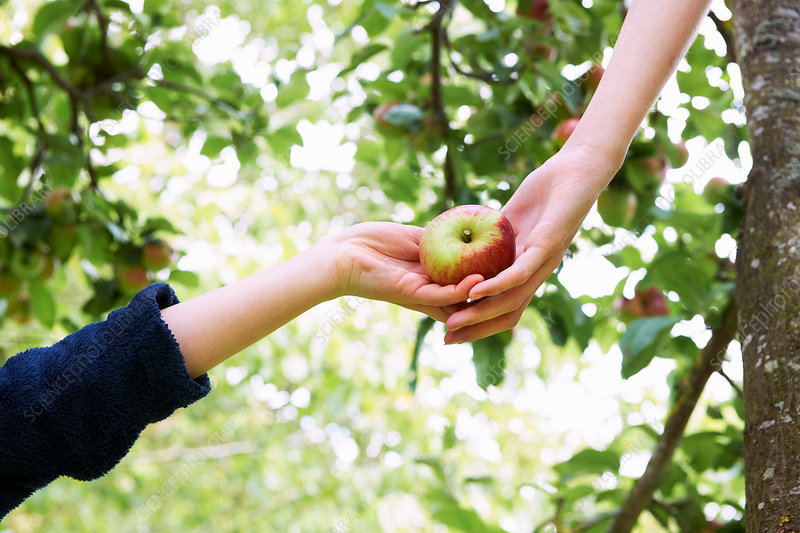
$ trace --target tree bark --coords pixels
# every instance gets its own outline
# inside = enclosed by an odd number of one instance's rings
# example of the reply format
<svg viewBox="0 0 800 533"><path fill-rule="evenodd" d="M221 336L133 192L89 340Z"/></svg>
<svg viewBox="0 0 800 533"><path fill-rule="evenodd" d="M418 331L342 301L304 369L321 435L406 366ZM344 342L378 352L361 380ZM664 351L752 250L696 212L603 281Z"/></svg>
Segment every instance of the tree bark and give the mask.
<svg viewBox="0 0 800 533"><path fill-rule="evenodd" d="M739 334L743 349L744 371L746 514L747 532L800 532L800 3L796 0L732 0L736 53L743 75L750 142L754 165L743 192L745 215L740 232L737 265L737 301L740 314Z"/></svg>

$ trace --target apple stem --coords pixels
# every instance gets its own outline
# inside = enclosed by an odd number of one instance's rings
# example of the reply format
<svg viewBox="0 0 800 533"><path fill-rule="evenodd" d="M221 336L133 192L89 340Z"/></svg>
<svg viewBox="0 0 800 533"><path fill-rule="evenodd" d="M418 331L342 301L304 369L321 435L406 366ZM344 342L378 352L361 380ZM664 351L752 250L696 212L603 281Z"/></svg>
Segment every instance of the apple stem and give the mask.
<svg viewBox="0 0 800 533"><path fill-rule="evenodd" d="M463 242L468 243L472 242L471 241L471 234L470 230L466 229L462 231L462 238Z"/></svg>

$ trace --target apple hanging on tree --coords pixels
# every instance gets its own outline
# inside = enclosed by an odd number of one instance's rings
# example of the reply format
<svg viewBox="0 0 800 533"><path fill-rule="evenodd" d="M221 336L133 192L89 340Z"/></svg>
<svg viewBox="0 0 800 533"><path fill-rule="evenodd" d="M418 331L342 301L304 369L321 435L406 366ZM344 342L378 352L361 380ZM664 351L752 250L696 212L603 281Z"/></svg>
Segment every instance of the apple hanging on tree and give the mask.
<svg viewBox="0 0 800 533"><path fill-rule="evenodd" d="M442 285L457 284L470 274L480 274L486 279L493 277L510 266L514 262L516 255L515 232L509 220L499 211L481 205L463 205L451 209L441 214L428 224L423 233L420 242L420 261L425 272L435 282Z"/></svg>
<svg viewBox="0 0 800 533"><path fill-rule="evenodd" d="M559 145L563 145L567 141L578 125L580 119L572 117L574 118L569 118L559 123L553 131L552 137Z"/></svg>
<svg viewBox="0 0 800 533"><path fill-rule="evenodd" d="M519 0L516 12L518 16L541 21L543 21L550 17L549 8L549 0Z"/></svg>

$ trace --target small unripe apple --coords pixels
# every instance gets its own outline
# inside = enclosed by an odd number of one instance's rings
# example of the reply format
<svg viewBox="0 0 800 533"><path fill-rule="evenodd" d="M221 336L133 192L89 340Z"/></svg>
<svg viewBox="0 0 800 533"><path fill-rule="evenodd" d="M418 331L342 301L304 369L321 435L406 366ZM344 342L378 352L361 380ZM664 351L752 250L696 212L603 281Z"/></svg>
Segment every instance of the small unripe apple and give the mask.
<svg viewBox="0 0 800 533"><path fill-rule="evenodd" d="M433 281L441 285L457 284L471 274L480 274L486 279L493 277L510 266L514 262L516 255L515 232L509 220L499 211L481 205L463 205L451 209L441 214L428 224L423 233L419 245L420 261L425 272Z"/></svg>
<svg viewBox="0 0 800 533"><path fill-rule="evenodd" d="M682 167L688 162L689 156L689 152L686 146L685 142L681 142L677 144L676 143L675 147L677 154L676 168Z"/></svg>
<svg viewBox="0 0 800 533"><path fill-rule="evenodd" d="M715 520L706 521L704 526L699 533L714 533L723 526L723 524Z"/></svg>
<svg viewBox="0 0 800 533"><path fill-rule="evenodd" d="M68 218L74 215L75 202L71 189L62 188L50 190L46 195L43 201L43 206L46 213L51 217L59 219Z"/></svg>
<svg viewBox="0 0 800 533"><path fill-rule="evenodd" d="M705 199L710 203L715 205L719 203L724 203L729 199L730 191L734 188L725 178L715 177L708 182L705 187L702 194Z"/></svg>
<svg viewBox="0 0 800 533"><path fill-rule="evenodd" d="M38 278L43 280L48 279L52 277L55 271L55 262L52 256L44 254L43 252L37 251L37 254L41 254L44 258L44 267L38 277Z"/></svg>
<svg viewBox="0 0 800 533"><path fill-rule="evenodd" d="M25 324L32 322L33 320L31 313L31 304L29 295L26 291L22 291L16 296L12 298L8 301L8 307L5 314L12 319L20 323Z"/></svg>
<svg viewBox="0 0 800 533"><path fill-rule="evenodd" d="M549 18L549 0L519 0L516 12L518 16L536 20L543 21Z"/></svg>
<svg viewBox="0 0 800 533"><path fill-rule="evenodd" d="M666 299L657 287L651 287L642 292L637 291L637 296L642 303L643 311L643 316L649 317L660 316L665 316L669 314Z"/></svg>
<svg viewBox="0 0 800 533"><path fill-rule="evenodd" d="M579 118L568 118L557 125L552 134L552 137L557 143L562 144L566 142L576 128L579 122Z"/></svg>
<svg viewBox="0 0 800 533"><path fill-rule="evenodd" d="M150 284L147 273L140 265L127 265L119 268L117 275L120 285L125 289L131 292L137 292L143 289Z"/></svg>
<svg viewBox="0 0 800 533"><path fill-rule="evenodd" d="M637 208L637 202L636 195L630 190L610 188L600 193L597 202L597 209L604 222L610 226L614 226L619 227L624 226L632 220Z"/></svg>
<svg viewBox="0 0 800 533"><path fill-rule="evenodd" d="M601 65L594 64L590 68L585 75L584 88L588 91L596 91L604 74L604 70Z"/></svg>
<svg viewBox="0 0 800 533"><path fill-rule="evenodd" d="M78 236L76 228L72 225L54 224L47 233L47 242L53 255L62 261L66 261L69 257L77 244Z"/></svg>
<svg viewBox="0 0 800 533"><path fill-rule="evenodd" d="M164 241L153 241L145 244L143 248L143 263L146 268L153 270L159 270L168 266L169 266L172 261L173 251Z"/></svg>
<svg viewBox="0 0 800 533"><path fill-rule="evenodd" d="M17 294L22 289L22 282L7 272L0 271L0 296L12 296Z"/></svg>
<svg viewBox="0 0 800 533"><path fill-rule="evenodd" d="M12 276L18 279L24 280L28 280L36 278L40 276L47 265L47 256L39 250L33 251L15 249L12 254L9 263L9 270Z"/></svg>
<svg viewBox="0 0 800 533"><path fill-rule="evenodd" d="M614 308L633 318L664 316L669 315L666 299L658 288L654 286L644 290L636 289L633 299L624 298L615 300L613 304Z"/></svg>

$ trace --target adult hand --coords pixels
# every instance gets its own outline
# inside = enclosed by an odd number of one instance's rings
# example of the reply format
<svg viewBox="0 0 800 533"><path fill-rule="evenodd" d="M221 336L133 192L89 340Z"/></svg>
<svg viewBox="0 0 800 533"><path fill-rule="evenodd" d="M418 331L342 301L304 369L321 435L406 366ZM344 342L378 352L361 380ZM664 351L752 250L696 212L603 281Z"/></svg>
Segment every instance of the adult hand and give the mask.
<svg viewBox="0 0 800 533"><path fill-rule="evenodd" d="M538 288L557 267L584 219L599 194L620 167L612 161L606 163L589 148L582 145L563 149L536 170L527 176L502 211L514 226L516 234L517 258L513 265L495 277L478 284L472 288L469 295L472 302L451 315L446 323L448 332L444 343L451 344L476 340L514 327Z"/></svg>
<svg viewBox="0 0 800 533"><path fill-rule="evenodd" d="M471 289L483 280L483 276L477 274L469 276L456 285L442 286L431 282L424 272L419 261L419 242L423 229L418 227L386 222L367 222L350 227L333 237L336 245L334 249L341 294L386 301L425 313L435 319L444 322L457 309L456 304L466 301Z"/></svg>

